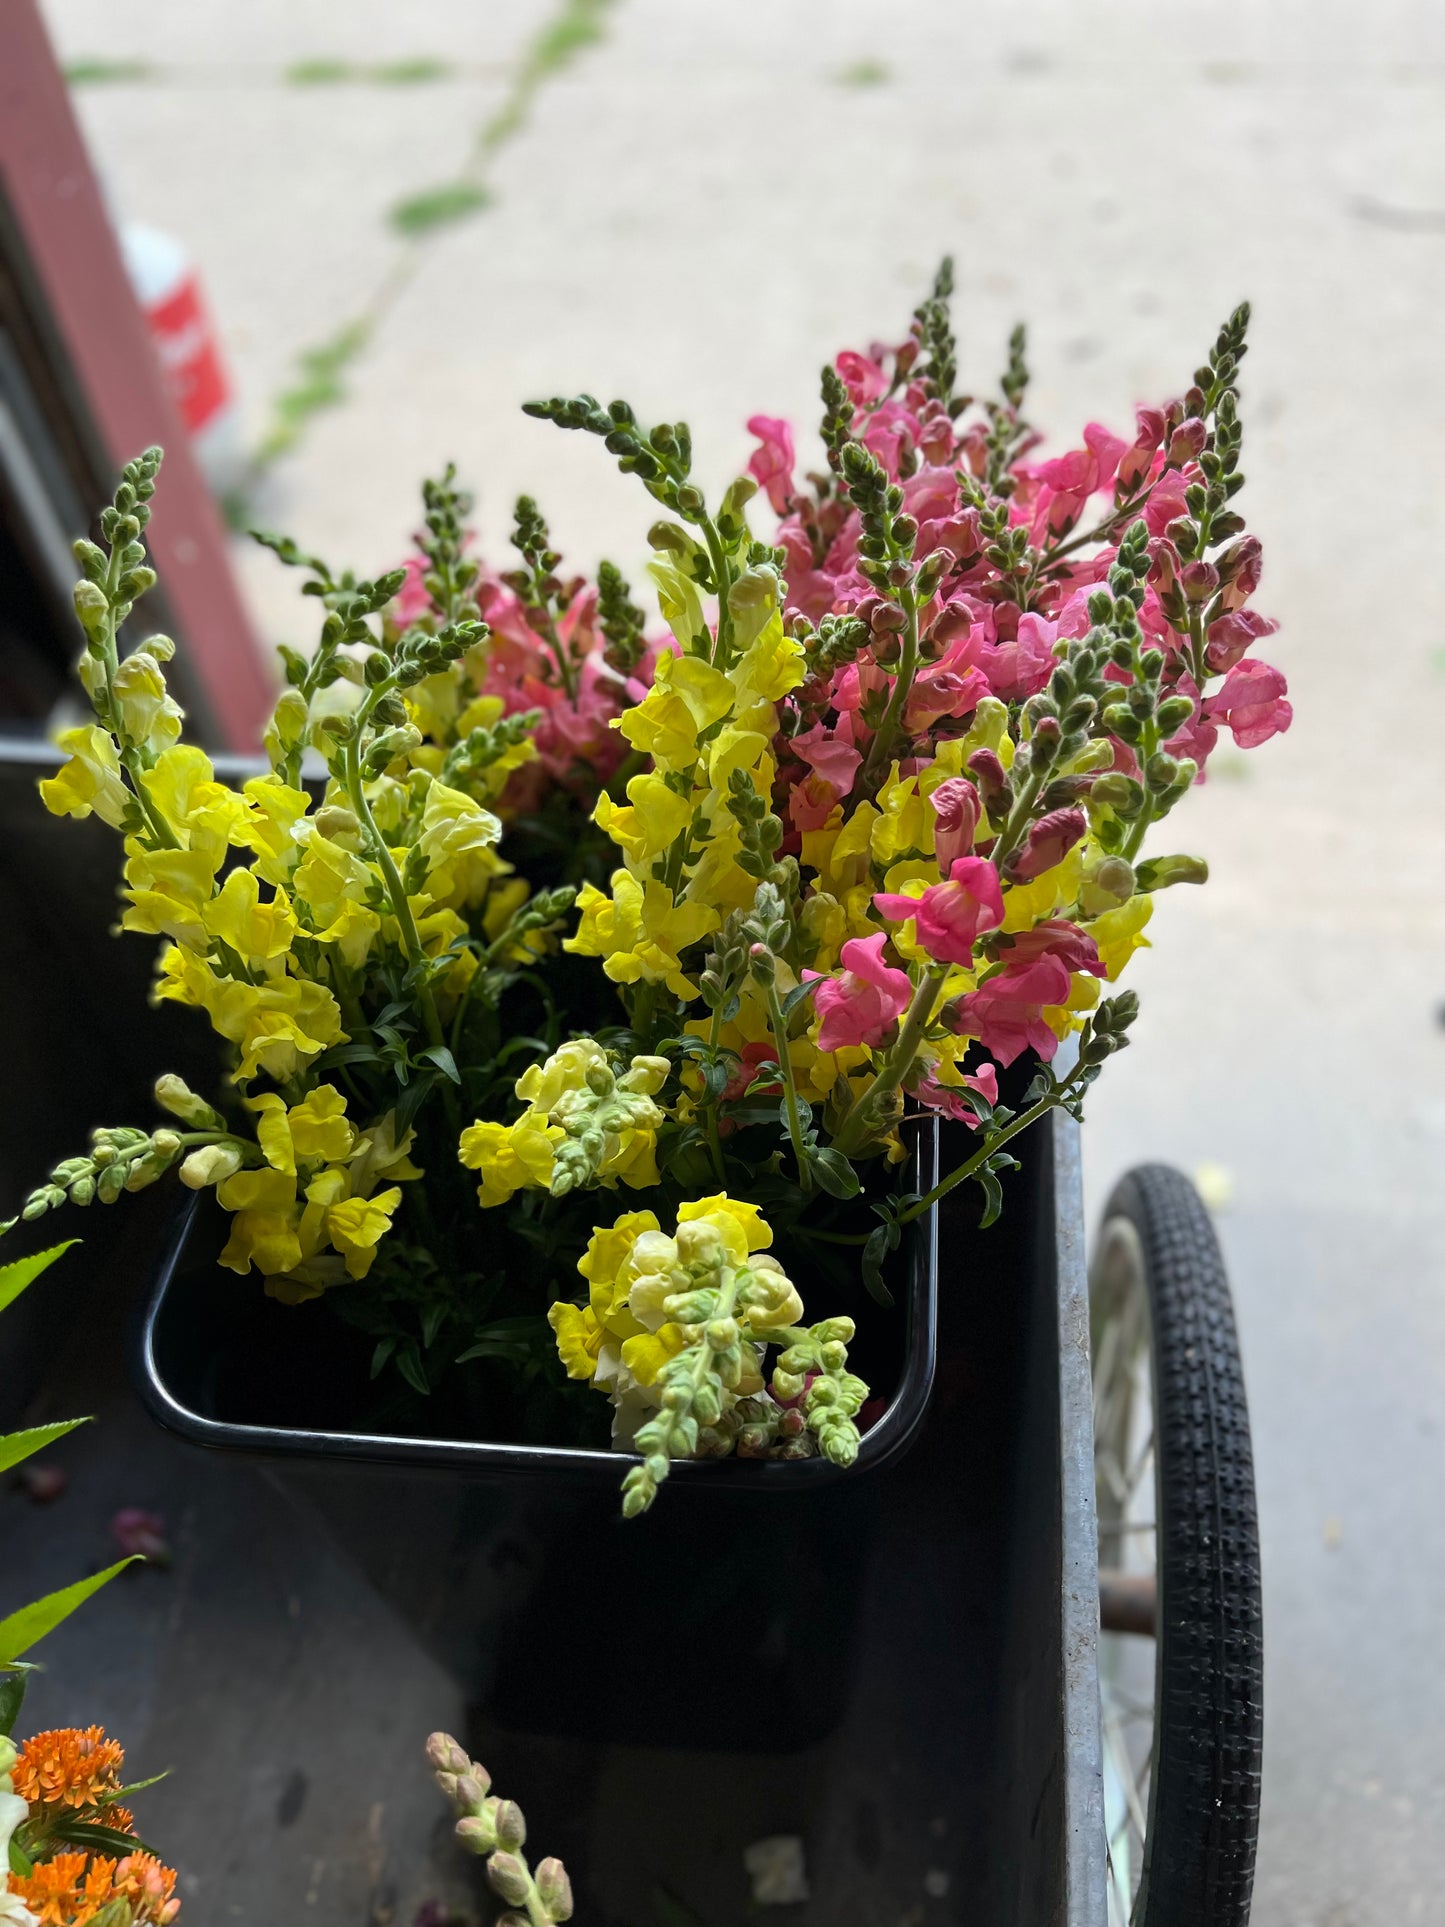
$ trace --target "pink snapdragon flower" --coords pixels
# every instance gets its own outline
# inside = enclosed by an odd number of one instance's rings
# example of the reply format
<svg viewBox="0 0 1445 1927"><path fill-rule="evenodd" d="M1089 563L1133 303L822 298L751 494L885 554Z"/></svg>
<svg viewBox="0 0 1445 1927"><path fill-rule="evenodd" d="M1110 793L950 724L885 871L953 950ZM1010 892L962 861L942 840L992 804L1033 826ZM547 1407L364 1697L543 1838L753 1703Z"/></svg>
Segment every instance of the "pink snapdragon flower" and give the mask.
<svg viewBox="0 0 1445 1927"><path fill-rule="evenodd" d="M764 490L773 509L779 515L786 514L793 492L793 478L795 451L791 426L786 420L758 414L747 421L748 432L758 438L760 444L747 463L749 472Z"/></svg>
<svg viewBox="0 0 1445 1927"><path fill-rule="evenodd" d="M1004 909L998 873L989 861L976 857L962 857L952 864L948 880L925 890L919 898L881 892L873 897L873 904L883 916L895 924L914 919L918 943L935 962L967 966L972 963L974 945L981 931L997 927L1003 921Z"/></svg>
<svg viewBox="0 0 1445 1927"><path fill-rule="evenodd" d="M997 1063L1006 1067L1030 1047L1045 1061L1053 1059L1059 1040L1043 1016L1044 1009L1064 1005L1070 993L1070 973L1062 958L1045 954L1017 970L1006 970L961 998L950 1026L959 1034L978 1038Z"/></svg>
<svg viewBox="0 0 1445 1927"><path fill-rule="evenodd" d="M825 1053L848 1047L875 1047L909 1004L914 989L906 972L884 964L882 953L886 939L881 932L868 938L855 938L844 944L841 951L842 975L835 978L804 970L803 980L816 983L815 1002L822 1018L816 1046Z"/></svg>
<svg viewBox="0 0 1445 1927"><path fill-rule="evenodd" d="M1217 673L1225 673L1242 661L1254 642L1275 633L1279 626L1278 621L1248 609L1238 609L1221 614L1208 628L1206 658L1209 668Z"/></svg>
<svg viewBox="0 0 1445 1927"><path fill-rule="evenodd" d="M1287 682L1282 672L1267 663L1246 659L1230 670L1221 689L1207 700L1204 710L1209 721L1228 725L1239 748L1254 748L1287 729L1292 721L1292 706L1286 699Z"/></svg>
<svg viewBox="0 0 1445 1927"><path fill-rule="evenodd" d="M1016 933L1008 939L1006 948L1000 948L1000 957L1008 969L1016 971L1044 956L1057 957L1070 973L1087 973L1103 978L1107 973L1093 937L1067 920L1050 918L1040 922L1027 931Z"/></svg>
<svg viewBox="0 0 1445 1927"><path fill-rule="evenodd" d="M404 562L405 578L394 599L394 611L398 623L404 627L420 620L433 612L433 603L424 581L427 565L424 557L414 553L407 556Z"/></svg>
<svg viewBox="0 0 1445 1927"><path fill-rule="evenodd" d="M979 1120L976 1113L963 1097L963 1090L971 1090L980 1094L991 1107L998 1102L997 1072L992 1062L984 1062L976 1074L965 1075L961 1086L945 1086L931 1076L922 1076L909 1086L909 1094L932 1109L973 1129L978 1129Z"/></svg>
<svg viewBox="0 0 1445 1927"><path fill-rule="evenodd" d="M882 396L888 386L887 377L879 362L856 351L844 350L836 357L835 366L847 389L855 408L861 408Z"/></svg>
<svg viewBox="0 0 1445 1927"><path fill-rule="evenodd" d="M1035 506L1034 523L1036 537L1047 531L1056 536L1066 533L1077 521L1090 495L1109 487L1129 445L1099 423L1089 423L1084 430L1085 447L1037 465L1032 472L1040 486Z"/></svg>

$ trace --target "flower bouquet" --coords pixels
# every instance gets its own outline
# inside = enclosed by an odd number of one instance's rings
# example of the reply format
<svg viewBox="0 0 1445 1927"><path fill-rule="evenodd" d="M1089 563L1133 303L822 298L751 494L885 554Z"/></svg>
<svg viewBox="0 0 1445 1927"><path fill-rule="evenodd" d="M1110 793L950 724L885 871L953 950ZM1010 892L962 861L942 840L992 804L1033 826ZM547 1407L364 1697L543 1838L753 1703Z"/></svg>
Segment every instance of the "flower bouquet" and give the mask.
<svg viewBox="0 0 1445 1927"><path fill-rule="evenodd" d="M694 480L689 429L582 395L530 404L529 414L595 437L661 511L648 533L661 628L606 561L593 584L567 574L535 502L517 503L514 569L483 565L453 471L426 485L416 556L373 580L338 572L283 537L261 536L320 604L314 652L282 651L286 684L264 739L270 768L232 789L181 735L161 636L121 653L133 606L153 582L143 540L161 452L131 462L94 542L77 542L83 679L96 719L61 738L70 760L40 790L52 812L100 816L124 838L124 930L162 939L155 996L202 1010L230 1052L229 1079L214 1104L169 1075L156 1084L164 1125L103 1129L26 1201L22 1218L148 1186L172 1168L231 1215L221 1261L289 1305L318 1297L374 1340L373 1368L423 1394L470 1373L490 1422L555 1442L605 1431L636 1456L622 1487L628 1515L647 1508L679 1456L855 1457L869 1390L848 1364L857 1321L817 1299L862 1277L887 1319L888 1278L907 1227L959 1185L978 1185L985 1224L1000 1211L1011 1140L1055 1107L1072 1112L1128 1031L1137 1000L1112 986L1145 936L1156 891L1207 874L1196 857L1143 853L1147 835L1199 780L1222 727L1248 748L1288 726L1284 678L1248 653L1276 625L1250 608L1261 556L1233 503L1242 483L1236 383L1249 311L1232 314L1181 400L1140 410L1132 440L1089 424L1080 450L1037 460L1021 329L996 398L958 391L946 264L901 344L843 353L822 372L821 466L800 477L788 424L757 415L750 469L712 503ZM901 1128L910 1113L945 1119L945 1174L920 1193ZM765 535L749 523L760 488L776 522Z"/></svg>

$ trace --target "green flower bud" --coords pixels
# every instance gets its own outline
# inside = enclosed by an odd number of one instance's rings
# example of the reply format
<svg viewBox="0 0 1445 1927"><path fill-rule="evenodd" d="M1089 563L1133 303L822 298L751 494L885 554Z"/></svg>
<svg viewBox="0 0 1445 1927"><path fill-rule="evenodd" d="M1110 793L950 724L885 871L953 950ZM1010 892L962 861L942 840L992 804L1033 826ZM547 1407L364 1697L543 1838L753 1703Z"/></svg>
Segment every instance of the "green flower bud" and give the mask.
<svg viewBox="0 0 1445 1927"><path fill-rule="evenodd" d="M473 1772L469 1761L457 1777L454 1796L459 1807L470 1813L479 1813L487 1800L490 1783L489 1777L483 1772L480 1776Z"/></svg>
<svg viewBox="0 0 1445 1927"><path fill-rule="evenodd" d="M454 1829L455 1838L467 1851L480 1855L491 1853L496 1845L495 1831L490 1814L470 1814L458 1820Z"/></svg>
<svg viewBox="0 0 1445 1927"><path fill-rule="evenodd" d="M539 1863L534 1876L538 1894L553 1922L565 1922L572 1917L574 1904L570 1880L562 1862L554 1857L548 1857Z"/></svg>
<svg viewBox="0 0 1445 1927"><path fill-rule="evenodd" d="M447 1772L454 1777L468 1774L484 1783L484 1792L491 1782L484 1769L472 1763L465 1751L453 1737L441 1730L430 1735L426 1743L426 1758L435 1772Z"/></svg>
<svg viewBox="0 0 1445 1927"><path fill-rule="evenodd" d="M505 1800L498 1805L495 1815L495 1826L499 1845L508 1850L519 1850L525 1843L527 1830L524 1816L520 1807L515 1801Z"/></svg>
<svg viewBox="0 0 1445 1927"><path fill-rule="evenodd" d="M272 717L264 733L264 746L273 760L301 745L304 739L309 716L309 705L307 699L298 688L285 689L277 702Z"/></svg>
<svg viewBox="0 0 1445 1927"><path fill-rule="evenodd" d="M1146 861L1139 866L1137 876L1139 890L1147 893L1178 883L1204 884L1210 873L1205 859L1183 855L1176 855Z"/></svg>
<svg viewBox="0 0 1445 1927"><path fill-rule="evenodd" d="M95 1193L95 1179L91 1176L87 1175L75 1179L70 1186L70 1198L73 1203L82 1207L88 1206L93 1200Z"/></svg>
<svg viewBox="0 0 1445 1927"><path fill-rule="evenodd" d="M529 1897L530 1882L522 1862L510 1853L502 1851L493 1853L487 1863L486 1871L489 1884L502 1899L514 1905L525 1905Z"/></svg>
<svg viewBox="0 0 1445 1927"><path fill-rule="evenodd" d="M361 824L354 812L345 806L330 803L318 811L314 820L317 832L323 837L332 841L359 837Z"/></svg>

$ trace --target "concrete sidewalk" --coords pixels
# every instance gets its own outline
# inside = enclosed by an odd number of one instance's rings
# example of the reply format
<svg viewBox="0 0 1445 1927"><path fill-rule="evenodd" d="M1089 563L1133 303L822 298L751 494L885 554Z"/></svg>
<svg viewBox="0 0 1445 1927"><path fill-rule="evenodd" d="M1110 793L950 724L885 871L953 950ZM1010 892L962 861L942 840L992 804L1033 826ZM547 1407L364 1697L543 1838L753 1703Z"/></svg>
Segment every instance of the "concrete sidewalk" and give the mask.
<svg viewBox="0 0 1445 1927"><path fill-rule="evenodd" d="M1207 890L1162 899L1132 980L1145 1002L1135 1045L1099 1089L1086 1139L1095 1213L1116 1174L1144 1157L1223 1167L1233 1186L1221 1227L1236 1286L1255 1424L1264 1531L1268 1657L1265 1807L1256 1917L1263 1927L1390 1927L1445 1918L1445 1543L1438 1504L1445 1464L1445 933L1445 491L1440 472L1445 385L1438 321L1445 295L1445 12L1424 4L1039 0L1032 6L738 0L723 14L670 0L617 0L606 39L548 85L491 172L495 205L432 239L334 409L270 475L257 514L336 560L374 571L401 554L420 478L452 456L480 484L484 543L499 554L517 490L536 492L570 558L640 566L650 503L597 449L519 415L525 397L581 388L629 395L644 415L687 414L710 483L744 459L751 411L814 419L817 367L837 348L899 333L942 252L957 256L962 370L979 385L994 379L1013 320L1031 323L1031 414L1064 446L1091 417L1126 427L1133 403L1178 393L1234 302L1256 303L1244 388L1246 508L1268 558L1260 605L1284 625L1262 652L1289 673L1296 728L1247 760L1221 752L1218 774L1174 822L1215 873ZM219 6L164 0L128 14L94 0L46 0L61 53L154 62L152 78L80 89L80 113L122 212L174 231L199 259L256 435L297 351L336 332L398 261L385 209L456 171L547 7L539 0ZM304 57L375 61L436 54L458 70L425 86L286 85L283 70ZM276 640L305 638L309 611L272 558L244 551L238 561L262 626Z"/></svg>

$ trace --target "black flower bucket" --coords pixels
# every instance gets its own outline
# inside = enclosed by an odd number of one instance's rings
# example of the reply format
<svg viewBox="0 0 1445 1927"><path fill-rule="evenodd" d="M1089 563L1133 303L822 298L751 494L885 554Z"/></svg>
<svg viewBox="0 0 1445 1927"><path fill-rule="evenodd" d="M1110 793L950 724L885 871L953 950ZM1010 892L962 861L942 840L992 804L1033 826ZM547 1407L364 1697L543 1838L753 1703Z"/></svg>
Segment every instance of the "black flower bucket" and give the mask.
<svg viewBox="0 0 1445 1927"><path fill-rule="evenodd" d="M749 1903L740 1850L765 1833L798 1833L806 1842L813 1896L800 1920L861 1923L930 1876L956 1918L1103 1925L1097 1695L1097 1592L1086 1297L1075 1125L1058 1117L1024 1135L1003 1219L984 1232L968 1186L916 1222L895 1310L870 1306L859 1325L885 1334L865 1373L885 1402L846 1473L821 1460L681 1463L646 1517L622 1521L616 1493L629 1460L621 1453L362 1427L366 1358L317 1307L282 1308L216 1265L221 1217L192 1200L170 1228L139 1337L141 1393L157 1420L198 1444L261 1458L314 1525L331 1533L429 1650L464 1681L476 1713L468 1743L509 1787L526 1787L531 1829L573 1869L580 1910L600 1919L652 1920L661 1891L709 1922L743 1918ZM919 1187L968 1153L958 1126L921 1128Z"/></svg>

